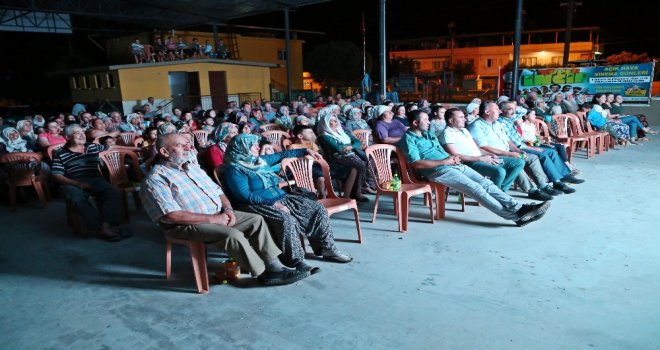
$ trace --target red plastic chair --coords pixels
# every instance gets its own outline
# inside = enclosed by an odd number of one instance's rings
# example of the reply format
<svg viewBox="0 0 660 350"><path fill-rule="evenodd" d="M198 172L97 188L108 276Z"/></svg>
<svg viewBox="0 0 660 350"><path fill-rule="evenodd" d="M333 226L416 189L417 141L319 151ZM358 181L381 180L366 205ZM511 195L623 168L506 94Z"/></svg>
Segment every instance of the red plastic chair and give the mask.
<svg viewBox="0 0 660 350"><path fill-rule="evenodd" d="M268 131L265 131L260 134L269 141L277 151L281 151L285 149L287 145L291 143L289 139L289 135L287 132L279 130L272 130Z"/></svg>
<svg viewBox="0 0 660 350"><path fill-rule="evenodd" d="M46 153L47 161L52 163L53 157L56 152L57 151L65 146L65 143L61 143L59 144L51 145L47 148Z"/></svg>
<svg viewBox="0 0 660 350"><path fill-rule="evenodd" d="M372 131L370 130L354 130L351 132L361 143L361 147L363 150L370 146L372 142L370 142L370 141L372 137Z"/></svg>
<svg viewBox="0 0 660 350"><path fill-rule="evenodd" d="M342 211L353 210L358 236L358 243L362 243L362 234L357 204L354 199L342 198L338 197L334 191L330 174L330 169L328 164L324 159L316 160L306 157L302 157L298 158L286 158L282 160L281 164L284 171L290 170L297 186L316 193L312 173L312 166L315 161L322 167L327 195L327 198L318 200L325 208L329 216Z"/></svg>
<svg viewBox="0 0 660 350"><path fill-rule="evenodd" d="M120 145L127 146L134 146L133 142L136 138L141 136L137 133L129 132L123 132L119 134L118 144Z"/></svg>
<svg viewBox="0 0 660 350"><path fill-rule="evenodd" d="M203 130L194 130L192 132L196 140L198 145L203 148L204 148L208 146L208 139L210 132Z"/></svg>
<svg viewBox="0 0 660 350"><path fill-rule="evenodd" d="M207 294L209 291L209 283L207 262L206 253L206 246L204 243L181 239L170 238L166 237L166 278L169 279L171 275L171 262L172 244L178 244L187 246L190 252L195 278L198 294Z"/></svg>
<svg viewBox="0 0 660 350"><path fill-rule="evenodd" d="M609 147L614 148L615 141L608 132L598 130L592 127L591 122L587 118L586 113L582 111L578 111L577 114L578 117L586 129L587 134L594 135L596 141L596 145L595 147L597 154L601 154L605 151L609 151Z"/></svg>
<svg viewBox="0 0 660 350"><path fill-rule="evenodd" d="M139 185L135 185L128 176L126 159L130 161L130 167L134 174L136 180L141 180L142 174L139 170L139 157L135 151L124 149L111 149L99 153L99 157L105 166L110 183L117 187L122 193L123 204L122 205L122 216L125 222L131 221L129 220L127 193L132 193L133 195L136 208L141 208L141 203L139 197L139 193L140 189ZM100 169L102 173L104 169Z"/></svg>
<svg viewBox="0 0 660 350"><path fill-rule="evenodd" d="M416 184L409 178L406 162L395 146L384 144L378 144L368 147L365 151L369 159L373 161L377 185L377 192L372 221L375 222L379 201L381 195L392 195L394 199L395 214L397 215L399 224L399 231L403 232L407 231L409 214L409 201L412 196L420 194L425 194L425 202L429 204L431 224L434 220L432 194L432 189L429 185L423 184ZM386 186L393 178L391 163L392 153L394 153L401 168L401 186L400 190L389 190Z"/></svg>
<svg viewBox="0 0 660 350"><path fill-rule="evenodd" d="M23 187L30 186L34 187L38 197L43 204L44 208L48 208L48 197L47 186L45 183L45 176L42 172L41 164L42 154L29 152L17 152L15 153L10 153L0 156L0 164L5 164L5 169L9 175L6 181L8 185L12 211L17 211L17 187Z"/></svg>
<svg viewBox="0 0 660 350"><path fill-rule="evenodd" d="M274 123L267 123L259 126L259 128L262 132L262 136L263 134L263 132L267 131L280 130L280 131L282 130L278 124Z"/></svg>
<svg viewBox="0 0 660 350"><path fill-rule="evenodd" d="M592 134L588 134L583 128L582 124L580 120L576 115L572 114L565 114L568 119L568 124L570 128L572 135L572 142L571 147L573 147L574 151L578 149L578 144L584 144L586 148L587 152L587 159L595 156L596 135Z"/></svg>

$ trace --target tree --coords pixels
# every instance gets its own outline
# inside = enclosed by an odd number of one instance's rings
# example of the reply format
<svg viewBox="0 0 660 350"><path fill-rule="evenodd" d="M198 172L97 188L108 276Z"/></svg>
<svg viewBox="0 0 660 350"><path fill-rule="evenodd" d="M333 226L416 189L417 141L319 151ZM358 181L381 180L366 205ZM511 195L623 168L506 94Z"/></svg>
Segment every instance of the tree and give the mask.
<svg viewBox="0 0 660 350"><path fill-rule="evenodd" d="M333 86L358 82L362 79L362 51L356 44L349 42L327 42L318 45L312 49L310 53L305 56L304 65L305 69L311 73L315 80L319 81L324 85L333 85Z"/></svg>
<svg viewBox="0 0 660 350"><path fill-rule="evenodd" d="M651 62L652 58L648 57L647 53L636 54L625 51L623 51L620 53L611 55L607 57L606 62L607 65L617 65L635 63L640 63Z"/></svg>

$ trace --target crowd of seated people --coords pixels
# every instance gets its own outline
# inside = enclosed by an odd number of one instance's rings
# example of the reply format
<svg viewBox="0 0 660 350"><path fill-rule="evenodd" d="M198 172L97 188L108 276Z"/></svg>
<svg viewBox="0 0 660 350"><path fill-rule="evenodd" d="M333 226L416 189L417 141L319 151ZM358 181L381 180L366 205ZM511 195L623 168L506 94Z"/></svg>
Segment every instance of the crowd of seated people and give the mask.
<svg viewBox="0 0 660 350"><path fill-rule="evenodd" d="M49 161L51 176L62 188L61 192L83 215L83 222L89 231L112 243L131 236L130 231L119 223L117 190L98 172L99 153L119 145L139 154L144 181L141 195L148 214L170 237L191 239L217 245L231 254L244 268L267 284L291 283L320 270L307 262L299 237L307 237L315 254L327 260L342 263L350 262L353 258L337 249L328 215L314 198L323 199L327 196L324 175L317 163L313 168L315 194L300 196L285 192L290 175L282 171L280 163L286 157L324 158L331 167L331 177L339 182L340 195L364 204L380 184L375 183L372 166L355 131L371 131L370 143L394 145L401 151L417 179L440 183L469 196L497 215L522 226L541 218L555 196L577 192L574 185L585 181L576 176L580 173L569 160L566 149L553 131L551 115L583 111L594 128L608 132L616 140L639 142L654 133L636 116L625 116L619 95L608 102L607 94L594 96L594 103L577 103L577 98L553 96L549 105L531 93L527 98L484 101L476 98L465 107L429 103L425 100L397 105L388 100L374 106L357 94L348 99L332 95L310 104L303 98L276 106L267 101L230 102L221 108L204 110L199 106L190 110L174 107L170 113L145 114L143 109L124 116L118 110L110 113L80 111L78 115L62 113L48 118L42 116L28 117L11 125L1 122L0 152L46 152L52 145L65 144ZM536 202L525 204L510 196L514 184ZM106 203L100 213L88 202L91 194ZM548 123L549 134L540 139L537 120ZM266 127L277 129L282 138L268 141ZM121 136L127 133L134 135L129 145Z"/></svg>
<svg viewBox="0 0 660 350"><path fill-rule="evenodd" d="M144 44L137 38L130 44L129 48L136 64L148 62L158 62L205 58L231 59L231 53L224 43L220 38L214 46L210 40L205 40L204 44L200 43L198 38L193 37L190 42L186 42L180 35L176 39L172 36L168 36L165 40L161 36L156 36L151 44Z"/></svg>

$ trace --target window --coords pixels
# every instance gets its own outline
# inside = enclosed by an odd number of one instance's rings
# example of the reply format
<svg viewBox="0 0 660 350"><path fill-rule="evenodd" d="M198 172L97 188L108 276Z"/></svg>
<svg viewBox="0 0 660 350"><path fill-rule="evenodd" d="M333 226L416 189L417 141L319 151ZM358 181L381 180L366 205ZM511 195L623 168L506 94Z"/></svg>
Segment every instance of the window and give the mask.
<svg viewBox="0 0 660 350"><path fill-rule="evenodd" d="M432 66L433 70L442 70L444 67L443 61L441 60L436 60L432 61Z"/></svg>
<svg viewBox="0 0 660 350"><path fill-rule="evenodd" d="M521 65L529 67L538 65L537 64L537 58L535 57L525 57L521 58Z"/></svg>
<svg viewBox="0 0 660 350"><path fill-rule="evenodd" d="M97 74L93 76L94 83L94 87L95 89L99 89L103 87L102 86L100 79L100 76Z"/></svg>
<svg viewBox="0 0 660 350"><path fill-rule="evenodd" d="M89 89L90 87L89 79L88 76L82 76L82 84L81 84L83 89Z"/></svg>
<svg viewBox="0 0 660 350"><path fill-rule="evenodd" d="M551 64L554 65L558 66L563 64L563 57L561 56L555 56L551 58Z"/></svg>
<svg viewBox="0 0 660 350"><path fill-rule="evenodd" d="M281 61L286 61L287 59L287 54L286 50L282 49L279 49L277 52L277 59Z"/></svg>
<svg viewBox="0 0 660 350"><path fill-rule="evenodd" d="M588 54L584 54L584 53L580 55L580 59L583 60L588 60L592 59L592 55L587 53Z"/></svg>
<svg viewBox="0 0 660 350"><path fill-rule="evenodd" d="M77 82L77 77L72 77L71 80L72 89L76 89L75 90L79 89L78 80Z"/></svg>
<svg viewBox="0 0 660 350"><path fill-rule="evenodd" d="M486 67L491 68L493 67L494 60L489 58L489 59L486 60Z"/></svg>
<svg viewBox="0 0 660 350"><path fill-rule="evenodd" d="M420 70L421 66L421 63L419 61L415 61L414 64L415 70Z"/></svg>

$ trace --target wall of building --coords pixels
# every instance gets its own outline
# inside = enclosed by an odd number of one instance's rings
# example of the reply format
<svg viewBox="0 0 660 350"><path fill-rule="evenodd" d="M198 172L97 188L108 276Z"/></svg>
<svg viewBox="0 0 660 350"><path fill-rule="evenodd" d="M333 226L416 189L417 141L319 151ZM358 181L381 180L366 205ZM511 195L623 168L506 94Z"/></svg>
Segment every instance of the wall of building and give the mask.
<svg viewBox="0 0 660 350"><path fill-rule="evenodd" d="M72 101L77 102L93 102L100 99L115 102L121 101L121 89L119 76L116 71L106 71L89 72L73 74L69 77L69 84L71 92Z"/></svg>
<svg viewBox="0 0 660 350"><path fill-rule="evenodd" d="M270 37L258 37L237 35L237 42L241 61L260 62L279 64L278 68L270 68L270 77L275 88L282 90L286 88L287 79L286 74L286 62L278 51L285 51L285 39ZM135 63L129 48L130 44L137 38L144 43L150 43L149 34L143 32L142 34L110 40L106 43L106 48L109 62L116 64L122 64ZM292 39L290 42L291 46L291 81L292 89L297 90L303 89L303 40ZM213 32L174 31L165 33L165 38L173 33L175 38L180 35L186 43L191 43L193 38L197 38L202 46L207 39L213 44ZM219 38L223 40L225 47L229 48L230 44L229 35L225 33L219 33Z"/></svg>
<svg viewBox="0 0 660 350"><path fill-rule="evenodd" d="M451 56L453 62L472 63L476 74L482 77L496 77L498 73L498 67L505 65L513 59L513 46L485 46L481 47L468 47L449 49L418 50L404 51L393 51L389 54L391 58L407 57L418 62L418 72L429 72L442 71L448 64ZM560 66L563 60L563 43L552 43L550 44L537 44L521 45L521 52L520 57L521 63L529 65L551 65ZM594 46L593 42L572 42L570 49L569 60L591 59L593 54Z"/></svg>

